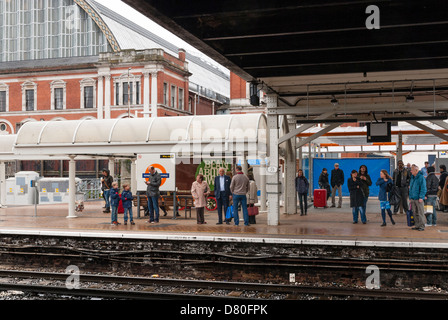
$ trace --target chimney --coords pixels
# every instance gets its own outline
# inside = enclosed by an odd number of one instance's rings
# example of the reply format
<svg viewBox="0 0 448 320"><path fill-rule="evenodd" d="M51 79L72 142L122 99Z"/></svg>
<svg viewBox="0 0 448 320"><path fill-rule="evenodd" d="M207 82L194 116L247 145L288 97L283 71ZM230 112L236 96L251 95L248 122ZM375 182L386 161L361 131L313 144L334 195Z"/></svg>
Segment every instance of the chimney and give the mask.
<svg viewBox="0 0 448 320"><path fill-rule="evenodd" d="M185 62L186 58L186 51L184 49L180 48L179 48L178 52L179 58L180 60Z"/></svg>

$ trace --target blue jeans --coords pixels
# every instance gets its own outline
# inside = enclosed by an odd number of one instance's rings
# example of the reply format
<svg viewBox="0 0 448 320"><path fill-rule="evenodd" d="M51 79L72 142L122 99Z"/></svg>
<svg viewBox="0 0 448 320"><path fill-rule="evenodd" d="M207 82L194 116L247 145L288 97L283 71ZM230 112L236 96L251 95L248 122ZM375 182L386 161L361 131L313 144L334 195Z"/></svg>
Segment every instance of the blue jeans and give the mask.
<svg viewBox="0 0 448 320"><path fill-rule="evenodd" d="M354 222L358 222L358 217L360 212L361 217L361 221L364 223L366 223L366 216L363 207L354 207L352 208L353 220Z"/></svg>
<svg viewBox="0 0 448 320"><path fill-rule="evenodd" d="M148 207L150 219L149 221L151 222L156 221L154 222L159 222L159 215L158 196L153 196L155 197L148 197ZM155 218L154 215L154 211L155 213Z"/></svg>
<svg viewBox="0 0 448 320"><path fill-rule="evenodd" d="M128 208L124 208L124 221L127 222L128 220L128 211L129 213L130 221L133 221L133 218L132 207Z"/></svg>
<svg viewBox="0 0 448 320"><path fill-rule="evenodd" d="M239 225L239 218L238 209L239 203L241 203L243 214L244 221L244 225L248 226L249 224L249 217L247 207L247 199L246 195L235 195L234 193L233 197L234 217L235 225Z"/></svg>
<svg viewBox="0 0 448 320"><path fill-rule="evenodd" d="M103 191L105 202L106 200L106 204L105 206L106 208L110 208L110 190L105 190Z"/></svg>
<svg viewBox="0 0 448 320"><path fill-rule="evenodd" d="M428 196L427 200L425 200L425 204L428 205L432 205L433 207L433 213L428 215L427 216L427 224L430 225L436 225L437 220L436 207L435 208L436 204L437 197L436 196L430 197L432 196Z"/></svg>
<svg viewBox="0 0 448 320"><path fill-rule="evenodd" d="M117 219L117 215L118 207L112 206L111 205L112 210L111 219L112 224L114 222L118 222Z"/></svg>

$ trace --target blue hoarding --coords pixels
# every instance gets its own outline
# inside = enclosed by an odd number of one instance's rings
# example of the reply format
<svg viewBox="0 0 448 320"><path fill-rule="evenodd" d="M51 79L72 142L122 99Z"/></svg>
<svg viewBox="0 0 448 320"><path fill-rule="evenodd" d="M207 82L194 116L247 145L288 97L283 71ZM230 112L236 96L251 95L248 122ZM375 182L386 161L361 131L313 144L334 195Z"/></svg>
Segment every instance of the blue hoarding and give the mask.
<svg viewBox="0 0 448 320"><path fill-rule="evenodd" d="M355 158L335 159L315 158L313 161L313 189L319 189L318 180L323 168L328 170L330 184L331 182L331 172L334 168L334 164L338 163L340 168L344 173L344 184L342 187L343 196L349 196L349 192L347 186L347 181L350 176L352 170L357 170L358 172L361 165L366 165L368 169L368 174L370 175L372 182L372 186L370 186L370 197L377 197L380 189L375 184L380 176L380 171L383 169L387 170L392 177L392 172L390 172L391 165L390 164L391 158Z"/></svg>

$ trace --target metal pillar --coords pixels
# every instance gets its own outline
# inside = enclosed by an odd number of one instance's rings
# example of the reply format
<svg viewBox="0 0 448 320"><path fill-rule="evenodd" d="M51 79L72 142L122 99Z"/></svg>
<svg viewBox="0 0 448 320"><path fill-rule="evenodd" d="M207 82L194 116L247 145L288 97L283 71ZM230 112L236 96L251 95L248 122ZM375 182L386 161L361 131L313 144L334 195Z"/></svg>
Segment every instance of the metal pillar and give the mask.
<svg viewBox="0 0 448 320"><path fill-rule="evenodd" d="M6 207L6 164L4 161L0 161L0 207Z"/></svg>
<svg viewBox="0 0 448 320"><path fill-rule="evenodd" d="M261 204L260 205L260 210L261 212L265 212L267 211L266 198L267 194L266 193L266 176L267 172L266 163L266 159L262 157L260 167L260 188L261 192L260 199Z"/></svg>
<svg viewBox="0 0 448 320"><path fill-rule="evenodd" d="M76 198L76 179L75 181L76 173L76 165L75 156L70 156L69 165L69 207L68 214L67 218L76 218L75 212Z"/></svg>
<svg viewBox="0 0 448 320"><path fill-rule="evenodd" d="M281 190L281 184L279 181L280 176L279 169L279 148L278 144L279 136L279 121L278 116L275 111L278 105L278 98L276 94L267 94L267 106L268 112L267 121L269 133L269 163L267 179L267 185L266 187L269 206L268 209L268 217L267 224L270 225L275 226L279 224L280 210L280 203L279 205Z"/></svg>
<svg viewBox="0 0 448 320"><path fill-rule="evenodd" d="M241 160L241 166L244 174L247 175L248 175L248 170L247 153L245 152L243 152L243 156Z"/></svg>
<svg viewBox="0 0 448 320"><path fill-rule="evenodd" d="M131 159L131 190L135 195L137 192L137 178L136 161L138 160L134 159Z"/></svg>
<svg viewBox="0 0 448 320"><path fill-rule="evenodd" d="M296 171L296 150L295 145L296 139L294 138L288 141L286 145L285 168L285 213L290 214L297 214L297 194L295 186ZM294 120L292 120L291 123L284 124L289 127L289 131L293 131L296 125ZM287 119L284 120L288 121Z"/></svg>
<svg viewBox="0 0 448 320"><path fill-rule="evenodd" d="M402 151L403 147L402 140L402 132L400 131L398 135L397 150L397 157L396 162L402 160Z"/></svg>
<svg viewBox="0 0 448 320"><path fill-rule="evenodd" d="M108 169L109 169L109 173L113 178L114 176L114 181L115 179L115 171L114 173L115 167L115 158L109 158Z"/></svg>

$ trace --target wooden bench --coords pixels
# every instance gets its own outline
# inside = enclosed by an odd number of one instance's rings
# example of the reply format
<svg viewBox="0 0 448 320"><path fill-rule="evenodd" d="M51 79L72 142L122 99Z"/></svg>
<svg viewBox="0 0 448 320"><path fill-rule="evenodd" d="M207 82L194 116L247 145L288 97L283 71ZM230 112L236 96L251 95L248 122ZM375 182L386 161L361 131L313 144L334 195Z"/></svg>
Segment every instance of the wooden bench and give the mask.
<svg viewBox="0 0 448 320"><path fill-rule="evenodd" d="M176 204L177 208L176 208L179 213L179 208L183 208L185 211L185 218L187 218L187 212L189 212L191 217L191 209L194 205L192 196L185 195L176 196L178 200ZM135 197L134 195L133 204L137 209L137 215L140 219L141 206L146 211L148 207L148 200L146 194L137 194ZM161 209L165 213L174 205L173 196L161 195L159 198L158 204Z"/></svg>

